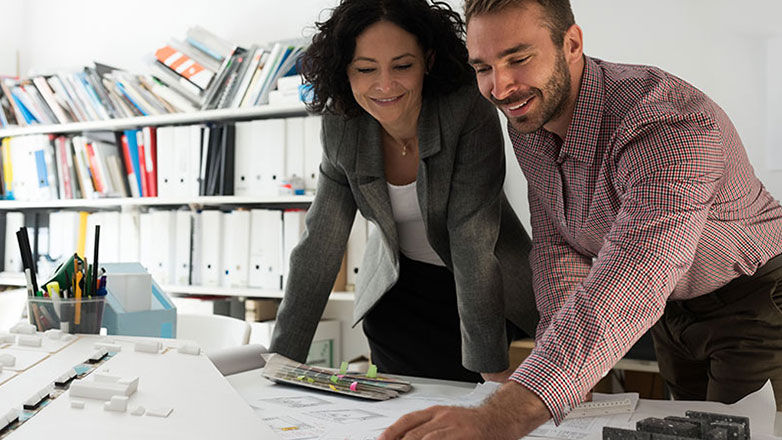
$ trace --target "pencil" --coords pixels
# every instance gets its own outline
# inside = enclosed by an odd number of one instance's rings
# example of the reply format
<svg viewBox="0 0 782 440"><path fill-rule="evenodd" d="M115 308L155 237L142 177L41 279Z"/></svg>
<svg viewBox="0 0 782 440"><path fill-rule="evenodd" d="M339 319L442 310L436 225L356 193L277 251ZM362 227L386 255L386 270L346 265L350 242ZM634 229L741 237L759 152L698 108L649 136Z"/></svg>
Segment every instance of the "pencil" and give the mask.
<svg viewBox="0 0 782 440"><path fill-rule="evenodd" d="M98 261L99 247L100 229L100 225L96 225L95 228L94 251L93 258L93 267L91 285L92 286L88 286L88 292L89 296L94 296L97 291L98 273Z"/></svg>

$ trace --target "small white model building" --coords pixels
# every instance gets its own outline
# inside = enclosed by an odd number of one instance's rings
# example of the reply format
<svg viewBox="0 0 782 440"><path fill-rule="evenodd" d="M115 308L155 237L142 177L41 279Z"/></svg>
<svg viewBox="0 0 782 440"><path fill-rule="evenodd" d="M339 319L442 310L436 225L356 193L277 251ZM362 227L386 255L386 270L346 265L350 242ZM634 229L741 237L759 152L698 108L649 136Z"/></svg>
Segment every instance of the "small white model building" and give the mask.
<svg viewBox="0 0 782 440"><path fill-rule="evenodd" d="M14 355L7 353L3 354L0 354L0 365L2 365L8 367L12 367L14 366L16 361L16 357Z"/></svg>
<svg viewBox="0 0 782 440"><path fill-rule="evenodd" d="M77 376L77 373L74 368L71 368L70 370L62 375L57 379L54 382L55 386L62 386L66 384Z"/></svg>
<svg viewBox="0 0 782 440"><path fill-rule="evenodd" d="M93 381L81 380L74 380L70 387L70 396L73 397L110 401L113 396L124 396L129 397L138 390L139 377L134 377L129 379L125 379L115 376L96 374Z"/></svg>
<svg viewBox="0 0 782 440"><path fill-rule="evenodd" d="M85 406L85 402L81 400L77 400L73 399L70 402L70 404L71 408L76 409L83 409Z"/></svg>
<svg viewBox="0 0 782 440"><path fill-rule="evenodd" d="M22 406L26 409L32 409L36 407L44 400L48 398L53 390L51 385L42 389L29 398Z"/></svg>
<svg viewBox="0 0 782 440"><path fill-rule="evenodd" d="M161 350L162 344L156 341L141 341L135 343L135 351L138 352L157 353Z"/></svg>
<svg viewBox="0 0 782 440"><path fill-rule="evenodd" d="M111 397L110 401L104 403L104 410L109 411L122 412L126 412L127 408L128 398L127 396L120 396L116 395Z"/></svg>
<svg viewBox="0 0 782 440"><path fill-rule="evenodd" d="M150 409L146 411L146 415L151 416L167 418L173 410L173 408L171 407L157 407L155 408L150 408Z"/></svg>
<svg viewBox="0 0 782 440"><path fill-rule="evenodd" d="M21 334L34 335L36 331L36 327L31 324L22 322L15 325L10 329L10 333Z"/></svg>
<svg viewBox="0 0 782 440"><path fill-rule="evenodd" d="M198 346L190 344L184 344L180 346L179 346L177 350L179 352L185 354L195 355L199 355L201 350Z"/></svg>
<svg viewBox="0 0 782 440"><path fill-rule="evenodd" d="M63 334L64 333L60 330L56 329L49 329L44 332L44 335L49 339L55 340L59 340L62 338Z"/></svg>
<svg viewBox="0 0 782 440"><path fill-rule="evenodd" d="M42 343L42 339L40 336L30 335L21 335L17 338L17 342L19 346L37 347L41 347Z"/></svg>
<svg viewBox="0 0 782 440"><path fill-rule="evenodd" d="M109 352L120 352L122 348L120 345L107 342L100 342L94 344L94 348L97 349L104 349L108 351Z"/></svg>
<svg viewBox="0 0 782 440"><path fill-rule="evenodd" d="M0 413L0 431L2 430L10 424L17 420L19 415L19 410L12 408L4 413Z"/></svg>
<svg viewBox="0 0 782 440"><path fill-rule="evenodd" d="M108 354L108 350L105 348L99 348L88 360L89 363L96 363L98 362L104 357Z"/></svg>

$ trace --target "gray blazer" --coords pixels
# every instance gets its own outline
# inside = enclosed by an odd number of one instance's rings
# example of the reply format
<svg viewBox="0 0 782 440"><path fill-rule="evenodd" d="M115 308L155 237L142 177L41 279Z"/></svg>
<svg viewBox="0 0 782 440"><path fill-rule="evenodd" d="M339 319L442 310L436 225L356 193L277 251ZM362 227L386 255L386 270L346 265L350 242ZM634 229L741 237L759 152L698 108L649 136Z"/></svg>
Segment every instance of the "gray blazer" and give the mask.
<svg viewBox="0 0 782 440"><path fill-rule="evenodd" d="M506 339L506 318L533 336L538 317L534 301L528 257L531 241L506 199L502 189L505 172L503 141L496 109L481 97L474 86L466 86L446 96L424 98L418 126L419 160L417 192L430 245L454 275L461 326L463 366L475 372L496 372L508 368L508 343ZM270 349L303 362L340 266L357 208L377 228L369 237L355 289L354 327L399 279L399 245L385 178L380 125L372 116L364 114L351 119L324 115L322 128L323 156L316 196L306 216L306 232L292 253L285 294L280 307Z"/></svg>

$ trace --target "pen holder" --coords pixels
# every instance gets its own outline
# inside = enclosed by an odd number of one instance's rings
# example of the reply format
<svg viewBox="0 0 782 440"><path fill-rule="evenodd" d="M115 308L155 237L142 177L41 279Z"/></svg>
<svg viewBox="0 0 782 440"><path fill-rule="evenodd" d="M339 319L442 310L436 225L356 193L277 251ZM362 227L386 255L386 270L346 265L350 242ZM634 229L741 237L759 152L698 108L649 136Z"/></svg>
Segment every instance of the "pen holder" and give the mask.
<svg viewBox="0 0 782 440"><path fill-rule="evenodd" d="M105 296L100 296L83 299L76 299L72 298L51 300L51 298L37 297L28 298L28 314L30 323L36 326L37 330L42 332L50 329L54 329L73 334L100 334L105 300Z"/></svg>

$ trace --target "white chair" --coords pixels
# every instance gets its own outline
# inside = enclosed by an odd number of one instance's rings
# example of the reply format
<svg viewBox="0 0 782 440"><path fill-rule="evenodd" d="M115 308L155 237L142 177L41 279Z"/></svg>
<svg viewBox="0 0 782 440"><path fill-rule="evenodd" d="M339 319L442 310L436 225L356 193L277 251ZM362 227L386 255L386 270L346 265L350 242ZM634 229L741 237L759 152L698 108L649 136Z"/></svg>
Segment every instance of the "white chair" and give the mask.
<svg viewBox="0 0 782 440"><path fill-rule="evenodd" d="M239 319L219 315L195 314L177 314L177 339L191 340L199 344L202 349L208 354L218 350L248 344L251 330L249 323Z"/></svg>
<svg viewBox="0 0 782 440"><path fill-rule="evenodd" d="M12 327L22 320L25 310L27 297L27 293L25 289L16 289L0 292L0 331L7 331Z"/></svg>

